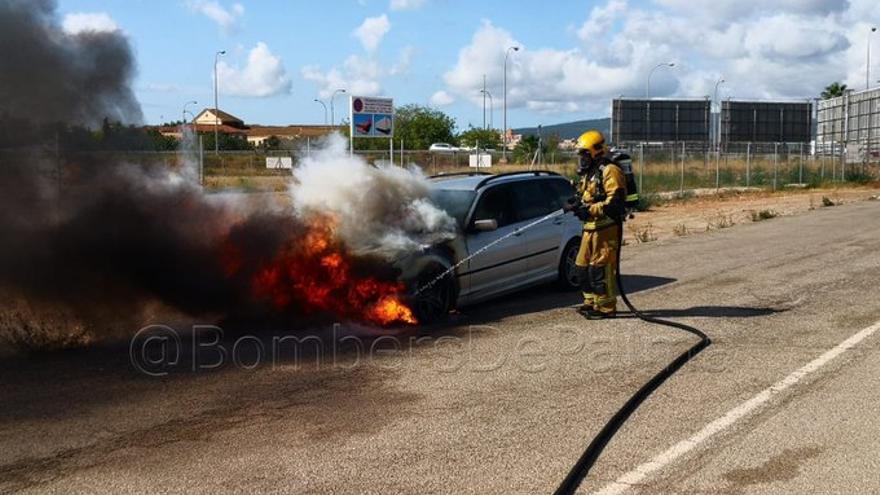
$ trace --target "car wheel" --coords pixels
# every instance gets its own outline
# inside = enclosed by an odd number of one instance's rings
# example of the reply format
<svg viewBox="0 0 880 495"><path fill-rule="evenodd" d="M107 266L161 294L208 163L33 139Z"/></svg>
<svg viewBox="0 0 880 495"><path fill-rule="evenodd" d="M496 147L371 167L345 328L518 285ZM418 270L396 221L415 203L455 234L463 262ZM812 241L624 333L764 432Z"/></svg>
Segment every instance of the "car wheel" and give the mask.
<svg viewBox="0 0 880 495"><path fill-rule="evenodd" d="M453 279L454 275L450 273L438 279L445 271L441 266L435 266L423 272L419 277L417 288L425 288L414 296L413 309L419 323L424 324L436 323L446 318L453 305Z"/></svg>
<svg viewBox="0 0 880 495"><path fill-rule="evenodd" d="M576 267L576 262L577 256L580 246L580 238L574 238L568 242L562 254L558 271L558 284L562 289L569 290L574 290L579 288L580 284Z"/></svg>

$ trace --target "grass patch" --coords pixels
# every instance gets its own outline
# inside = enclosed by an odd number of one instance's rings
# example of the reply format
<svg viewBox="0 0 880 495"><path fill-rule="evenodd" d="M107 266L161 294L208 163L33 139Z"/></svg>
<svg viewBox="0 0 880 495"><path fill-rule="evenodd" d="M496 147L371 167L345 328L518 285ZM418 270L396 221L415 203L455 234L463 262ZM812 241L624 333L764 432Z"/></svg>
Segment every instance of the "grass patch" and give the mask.
<svg viewBox="0 0 880 495"><path fill-rule="evenodd" d="M683 237L689 235L689 230L685 224L681 223L682 224L678 224L673 227L673 234L678 237Z"/></svg>
<svg viewBox="0 0 880 495"><path fill-rule="evenodd" d="M659 195L652 193L648 194L640 194L638 204L636 207L636 211L642 212L649 211L653 206L657 206L662 203L662 199Z"/></svg>
<svg viewBox="0 0 880 495"><path fill-rule="evenodd" d="M653 230L653 225L649 223L641 227L633 227L633 233L634 237L638 243L647 243L652 242L658 240Z"/></svg>
<svg viewBox="0 0 880 495"><path fill-rule="evenodd" d="M735 224L731 215L725 215L720 213L708 219L706 229L707 231L714 230L723 229L731 227Z"/></svg>
<svg viewBox="0 0 880 495"><path fill-rule="evenodd" d="M774 218L779 215L775 211L767 209L757 211L751 211L751 221L756 222L766 220Z"/></svg>
<svg viewBox="0 0 880 495"><path fill-rule="evenodd" d="M831 207L836 206L837 203L836 203L832 200L826 196L822 196L822 206L825 207Z"/></svg>

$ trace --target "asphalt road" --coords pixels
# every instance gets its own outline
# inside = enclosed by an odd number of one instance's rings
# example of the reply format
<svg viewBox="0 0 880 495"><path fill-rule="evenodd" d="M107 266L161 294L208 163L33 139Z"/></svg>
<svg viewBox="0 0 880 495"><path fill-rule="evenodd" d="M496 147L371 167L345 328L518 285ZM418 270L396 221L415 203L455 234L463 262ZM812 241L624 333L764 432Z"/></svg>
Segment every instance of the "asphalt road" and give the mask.
<svg viewBox="0 0 880 495"><path fill-rule="evenodd" d="M180 331L184 351L176 366L147 368L169 374L150 377L132 366L126 345L0 363L0 492L111 492L464 493L551 493L601 426L642 383L695 341L692 336L628 318L590 323L574 313L577 296L543 287L463 312L453 324L422 333L404 332L391 339L365 329L345 327L299 343L281 342L276 360L271 360L272 331L225 333L223 366L208 369L220 356L207 331ZM866 201L625 249L624 269L634 304L657 315L688 322L710 333L714 343L655 393L619 432L582 486L582 492L651 493L877 493L880 443L880 333L863 332L858 342L846 340L880 321L880 201ZM255 351L257 339L267 347L261 356ZM187 343L194 334L203 345ZM245 369L260 357L261 366Z"/></svg>

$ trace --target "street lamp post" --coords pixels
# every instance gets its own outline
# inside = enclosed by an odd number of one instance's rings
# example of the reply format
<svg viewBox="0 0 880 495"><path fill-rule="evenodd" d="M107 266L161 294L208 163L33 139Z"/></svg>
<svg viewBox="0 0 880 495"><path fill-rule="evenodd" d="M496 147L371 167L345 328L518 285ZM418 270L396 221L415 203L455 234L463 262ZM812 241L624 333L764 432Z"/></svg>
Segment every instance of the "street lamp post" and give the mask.
<svg viewBox="0 0 880 495"><path fill-rule="evenodd" d="M335 116L335 111L334 102L335 98L338 93L346 93L345 89L340 88L335 90L332 94L330 99L331 125L336 125Z"/></svg>
<svg viewBox="0 0 880 495"><path fill-rule="evenodd" d="M491 93L485 89L480 92L489 97L490 108L489 113L489 128L494 130L494 100Z"/></svg>
<svg viewBox="0 0 880 495"><path fill-rule="evenodd" d="M183 105L182 112L181 136L183 140L186 129L186 122L187 106L191 104L196 104L199 102L192 100L187 102ZM189 115L192 115L191 111Z"/></svg>
<svg viewBox="0 0 880 495"><path fill-rule="evenodd" d="M720 85L726 82L723 78L719 78L714 87L714 100L717 104L718 114L716 125L715 134L715 142L716 146L720 147L721 117L721 105L718 99L718 89Z"/></svg>
<svg viewBox="0 0 880 495"><path fill-rule="evenodd" d="M866 90L870 88L870 76L871 54L871 41L872 33L877 32L877 27L871 27L871 28L868 34L867 49L866 75Z"/></svg>
<svg viewBox="0 0 880 495"><path fill-rule="evenodd" d="M182 114L182 119L184 123L184 125L186 124L186 120L187 106L191 104L198 104L198 102L194 100L192 100L187 102L183 105Z"/></svg>
<svg viewBox="0 0 880 495"><path fill-rule="evenodd" d="M316 98L314 102L320 103L323 108L324 112L324 123L326 126L328 122L327 119L327 107L325 103L323 101Z"/></svg>
<svg viewBox="0 0 880 495"><path fill-rule="evenodd" d="M220 120L218 112L218 79L217 66L219 57L226 54L226 50L220 50L215 53L214 68L214 119L215 155L219 153L219 120Z"/></svg>
<svg viewBox="0 0 880 495"><path fill-rule="evenodd" d="M675 68L675 62L659 63L654 67L649 72L648 76L646 80L645 92L646 102L646 141L647 143L650 139L650 82L654 72L661 67Z"/></svg>
<svg viewBox="0 0 880 495"><path fill-rule="evenodd" d="M506 163L506 156L508 144L507 110L507 61L511 50L515 51L519 51L519 46L512 46L507 48L504 59L503 78L503 124L504 128L503 141L503 150L502 162Z"/></svg>

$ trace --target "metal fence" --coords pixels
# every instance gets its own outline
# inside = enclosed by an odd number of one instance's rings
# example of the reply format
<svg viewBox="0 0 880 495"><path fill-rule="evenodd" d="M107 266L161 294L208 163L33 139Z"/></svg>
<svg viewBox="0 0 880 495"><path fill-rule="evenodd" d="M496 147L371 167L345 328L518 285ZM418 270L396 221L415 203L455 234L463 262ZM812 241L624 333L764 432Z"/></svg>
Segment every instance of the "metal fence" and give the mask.
<svg viewBox="0 0 880 495"><path fill-rule="evenodd" d="M880 179L880 160L849 161L843 148L814 148L809 144L760 143L731 143L721 149L713 148L706 143L677 143L633 144L621 149L631 155L639 189L642 194L665 193L682 193L696 189L746 187L776 190L794 186L805 187L845 181L863 182ZM260 191L283 191L293 171L289 169L267 168L267 158L286 157L293 168L317 151L311 147L278 151L252 150L215 152L194 150L187 152L92 152L55 154L51 149L0 150L0 165L7 159L28 160L36 166L45 163L46 173L63 183L66 169L75 170L93 162L107 164L109 160L169 168L198 168L200 181L212 189L238 189ZM471 168L471 151L440 153L414 150L356 151L357 155L374 164L391 161L397 166L419 166L428 176L465 171L504 172L548 169L574 178L577 162L575 154L571 151L559 150L541 155L519 156L508 153L509 163L501 163L502 154L497 151L486 152L492 157L492 168Z"/></svg>
<svg viewBox="0 0 880 495"><path fill-rule="evenodd" d="M842 96L818 102L817 119L817 136L816 143L817 149L827 152L831 151L845 155L845 160L850 163L870 163L880 161L880 87L875 89L858 92L848 92Z"/></svg>
<svg viewBox="0 0 880 495"><path fill-rule="evenodd" d="M808 187L843 181L866 182L880 178L880 164L865 162L848 162L843 154L830 152L815 152L809 143L732 143L721 149L685 143L673 143L655 144L650 145L638 144L623 149L632 156L639 189L644 195L656 192L676 192L683 193L688 190L711 188L752 187L776 190L788 187Z"/></svg>

